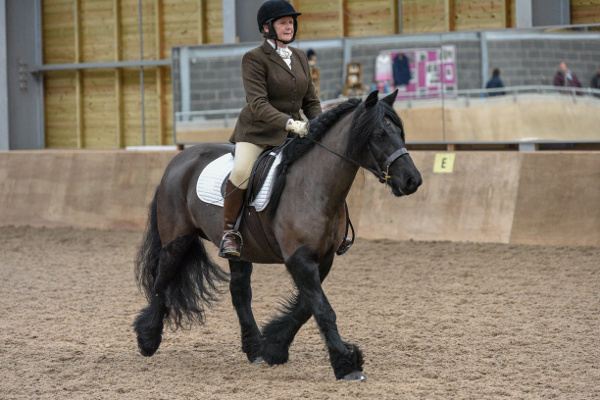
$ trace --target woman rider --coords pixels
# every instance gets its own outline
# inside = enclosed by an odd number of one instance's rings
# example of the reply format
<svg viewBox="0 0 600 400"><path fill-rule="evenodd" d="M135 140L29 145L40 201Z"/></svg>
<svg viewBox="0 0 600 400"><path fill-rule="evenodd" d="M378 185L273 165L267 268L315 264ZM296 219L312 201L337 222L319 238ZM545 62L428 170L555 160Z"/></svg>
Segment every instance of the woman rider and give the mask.
<svg viewBox="0 0 600 400"><path fill-rule="evenodd" d="M260 7L257 16L258 27L265 40L262 45L246 53L242 60L242 77L246 95L247 105L242 109L230 140L235 146L235 156L233 168L225 190L223 235L219 256L236 260L240 258L242 238L238 232L234 231L235 224L243 203L251 171L256 160L266 146L280 146L287 137L288 131L303 137L308 133L308 124L301 119L300 108L310 121L323 112L313 83L307 58L303 51L287 46L296 39L297 27L297 16L301 15L286 0L269 0Z"/></svg>

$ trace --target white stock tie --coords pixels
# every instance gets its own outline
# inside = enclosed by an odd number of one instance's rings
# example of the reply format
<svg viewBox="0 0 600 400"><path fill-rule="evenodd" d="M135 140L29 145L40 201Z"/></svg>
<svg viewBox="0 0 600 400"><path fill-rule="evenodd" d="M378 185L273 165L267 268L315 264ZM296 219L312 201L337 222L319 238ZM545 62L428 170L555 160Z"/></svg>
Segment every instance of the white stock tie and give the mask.
<svg viewBox="0 0 600 400"><path fill-rule="evenodd" d="M291 70L291 58L292 52L290 49L286 48L279 47L276 51L282 58L286 63Z"/></svg>

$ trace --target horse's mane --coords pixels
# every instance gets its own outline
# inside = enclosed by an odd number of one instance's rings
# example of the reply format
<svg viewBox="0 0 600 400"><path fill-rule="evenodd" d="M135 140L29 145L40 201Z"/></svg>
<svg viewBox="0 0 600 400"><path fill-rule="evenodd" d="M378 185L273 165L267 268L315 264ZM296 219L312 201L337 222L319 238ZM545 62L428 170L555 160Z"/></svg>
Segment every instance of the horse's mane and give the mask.
<svg viewBox="0 0 600 400"><path fill-rule="evenodd" d="M275 175L276 176L269 202L271 212L274 213L277 208L281 195L285 186L288 167L315 146L314 142L305 138L295 137L282 151L282 158ZM327 131L346 114L358 108L362 103L361 99L357 98L351 98L311 120L308 137L319 142Z"/></svg>
<svg viewBox="0 0 600 400"><path fill-rule="evenodd" d="M310 121L310 131L308 137L319 142L326 132L347 113L356 110L353 117L349 139L349 144L346 150L346 156L352 159L356 159L363 148L369 143L372 133L380 125L377 121L382 121L384 117L388 117L398 126L402 127L402 122L392 106L383 101L378 101L369 113L363 113L368 106L358 98L351 98ZM270 201L270 209L273 214L276 210L282 193L285 186L288 167L314 147L315 143L311 140L303 139L298 137L286 146L282 152L282 159L277 170ZM404 132L402 128L402 140L404 140Z"/></svg>
<svg viewBox="0 0 600 400"><path fill-rule="evenodd" d="M391 119L393 123L401 128L401 135L403 142L405 141L403 125L401 119L392 107L384 101L378 101L374 106L370 108L368 113L364 113L367 107L366 103L361 103L354 114L351 126L352 126L349 139L349 144L346 150L346 156L355 160L359 157L359 154L369 142L374 131L381 126L380 122L385 118Z"/></svg>

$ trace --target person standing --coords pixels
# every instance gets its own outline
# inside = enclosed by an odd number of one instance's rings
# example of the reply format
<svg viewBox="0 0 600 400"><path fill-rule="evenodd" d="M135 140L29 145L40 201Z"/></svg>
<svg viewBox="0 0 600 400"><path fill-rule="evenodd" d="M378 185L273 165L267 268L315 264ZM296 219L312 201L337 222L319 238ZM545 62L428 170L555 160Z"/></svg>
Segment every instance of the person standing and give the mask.
<svg viewBox="0 0 600 400"><path fill-rule="evenodd" d="M494 68L493 72L492 77L487 83L486 85L486 89L495 88L504 88L504 84L500 78L500 72L499 68ZM492 91L487 95L492 96L504 95L507 93L503 91Z"/></svg>
<svg viewBox="0 0 600 400"><path fill-rule="evenodd" d="M559 62L559 69L556 73L554 79L554 83L553 81L554 86L563 87L582 87L582 86L576 75L569 70L565 62Z"/></svg>
<svg viewBox="0 0 600 400"><path fill-rule="evenodd" d="M600 67L599 65L597 72L592 78L590 83L590 87L594 89L600 89ZM593 95L600 98L600 94L597 94L597 93Z"/></svg>
<svg viewBox="0 0 600 400"><path fill-rule="evenodd" d="M237 260L241 257L242 236L235 229L235 224L243 204L250 174L256 160L266 146L280 146L288 136L288 132L304 137L308 132L309 124L301 119L300 109L310 121L323 112L314 86L307 57L305 53L299 49L287 46L295 40L298 29L297 19L300 15L289 2L282 0L268 0L260 7L257 14L257 21L259 29L265 39L262 45L247 52L242 59L242 78L245 91L247 104L241 111L230 140L235 146L235 155L233 169L226 185L223 213L223 236L219 253L221 257Z"/></svg>

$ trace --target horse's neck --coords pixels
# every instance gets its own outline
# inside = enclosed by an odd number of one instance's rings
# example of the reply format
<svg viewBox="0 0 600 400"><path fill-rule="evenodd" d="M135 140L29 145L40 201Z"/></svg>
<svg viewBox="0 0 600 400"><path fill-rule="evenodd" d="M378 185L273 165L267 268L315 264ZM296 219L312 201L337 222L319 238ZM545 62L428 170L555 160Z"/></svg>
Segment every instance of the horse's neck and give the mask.
<svg viewBox="0 0 600 400"><path fill-rule="evenodd" d="M303 178L301 180L307 192L326 200L322 203L326 206L337 206L344 201L350 189L358 171L358 166L345 160L341 157L330 152L316 144L304 157L297 161L299 170ZM349 139L349 134L353 112L344 117L324 134L320 141L323 145L341 155L345 154Z"/></svg>

